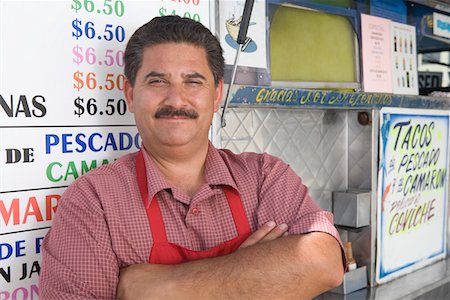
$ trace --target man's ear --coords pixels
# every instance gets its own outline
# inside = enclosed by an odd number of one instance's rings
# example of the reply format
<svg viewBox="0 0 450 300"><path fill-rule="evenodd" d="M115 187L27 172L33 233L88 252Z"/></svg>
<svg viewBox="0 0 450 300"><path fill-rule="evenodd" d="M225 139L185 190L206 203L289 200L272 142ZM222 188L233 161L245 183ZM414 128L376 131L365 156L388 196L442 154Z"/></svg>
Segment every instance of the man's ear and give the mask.
<svg viewBox="0 0 450 300"><path fill-rule="evenodd" d="M223 93L224 79L220 80L215 88L214 99L214 112L218 112L220 108L220 106L222 99Z"/></svg>
<svg viewBox="0 0 450 300"><path fill-rule="evenodd" d="M127 78L126 80L125 78L124 91L124 95L128 106L128 110L132 113L134 113L133 91L133 87Z"/></svg>

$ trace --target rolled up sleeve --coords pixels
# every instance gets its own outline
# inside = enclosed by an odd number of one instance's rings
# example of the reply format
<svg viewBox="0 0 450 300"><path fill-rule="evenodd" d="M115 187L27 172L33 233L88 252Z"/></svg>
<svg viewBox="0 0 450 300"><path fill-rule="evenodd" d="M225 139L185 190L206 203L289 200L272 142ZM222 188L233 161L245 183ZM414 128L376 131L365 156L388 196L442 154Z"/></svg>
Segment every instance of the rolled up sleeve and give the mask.
<svg viewBox="0 0 450 300"><path fill-rule="evenodd" d="M42 260L40 278L40 298L47 299L114 299L116 295L116 287L118 282L119 266L115 255L112 249L107 223L104 217L104 213L94 190L87 181L79 180L68 188L60 200L54 223L44 239L42 249Z"/></svg>

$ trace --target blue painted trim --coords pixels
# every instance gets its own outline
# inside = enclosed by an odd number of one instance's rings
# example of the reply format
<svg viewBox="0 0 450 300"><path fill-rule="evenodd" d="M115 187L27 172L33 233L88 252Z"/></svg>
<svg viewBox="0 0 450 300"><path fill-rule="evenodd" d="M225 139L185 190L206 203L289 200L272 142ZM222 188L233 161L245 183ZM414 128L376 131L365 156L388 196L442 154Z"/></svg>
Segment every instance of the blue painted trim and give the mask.
<svg viewBox="0 0 450 300"><path fill-rule="evenodd" d="M331 108L356 109L379 109L382 107L395 107L412 108L435 109L450 110L450 99L442 98L436 98L421 96L414 96L372 93L348 92L340 92L324 90L283 89L263 87L244 86L239 88L233 96L229 107L236 107L245 105L266 106L292 107Z"/></svg>

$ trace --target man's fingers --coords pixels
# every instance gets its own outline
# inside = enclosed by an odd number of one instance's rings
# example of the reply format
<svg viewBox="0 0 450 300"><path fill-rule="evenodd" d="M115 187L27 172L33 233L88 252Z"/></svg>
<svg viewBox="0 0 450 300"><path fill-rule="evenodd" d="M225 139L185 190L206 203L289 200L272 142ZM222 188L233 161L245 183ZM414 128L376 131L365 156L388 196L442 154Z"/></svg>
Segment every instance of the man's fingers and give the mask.
<svg viewBox="0 0 450 300"><path fill-rule="evenodd" d="M240 248L244 248L255 244L265 237L276 225L274 221L269 221L262 226L253 233L241 244Z"/></svg>
<svg viewBox="0 0 450 300"><path fill-rule="evenodd" d="M261 241L268 241L276 239L283 236L287 231L288 227L286 223L285 225L284 223L273 228Z"/></svg>
<svg viewBox="0 0 450 300"><path fill-rule="evenodd" d="M282 236L287 232L288 226L285 224L281 224L277 226L274 221L269 221L262 226L248 237L240 247L240 248L244 248L255 244L259 242L267 241L272 240L278 238Z"/></svg>

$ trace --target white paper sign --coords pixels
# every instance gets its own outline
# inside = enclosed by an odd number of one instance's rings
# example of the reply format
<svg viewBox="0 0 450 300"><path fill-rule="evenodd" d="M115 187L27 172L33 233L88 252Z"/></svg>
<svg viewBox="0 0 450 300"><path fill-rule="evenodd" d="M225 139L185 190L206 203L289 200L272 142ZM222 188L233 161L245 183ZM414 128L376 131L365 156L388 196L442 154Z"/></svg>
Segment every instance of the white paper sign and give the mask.
<svg viewBox="0 0 450 300"><path fill-rule="evenodd" d="M247 34L247 39L243 46L243 50L239 57L238 65L243 66L267 69L267 54L266 5L265 0L256 0L254 2ZM245 0L220 1L219 6L220 13L219 18L220 42L224 50L225 63L229 65L233 65L238 47L237 40L243 12L244 8Z"/></svg>
<svg viewBox="0 0 450 300"><path fill-rule="evenodd" d="M391 21L387 19L361 14L362 53L363 65L363 84L365 92L369 92L392 93L392 69L391 71L390 25Z"/></svg>

